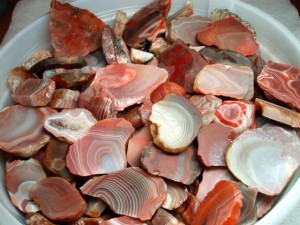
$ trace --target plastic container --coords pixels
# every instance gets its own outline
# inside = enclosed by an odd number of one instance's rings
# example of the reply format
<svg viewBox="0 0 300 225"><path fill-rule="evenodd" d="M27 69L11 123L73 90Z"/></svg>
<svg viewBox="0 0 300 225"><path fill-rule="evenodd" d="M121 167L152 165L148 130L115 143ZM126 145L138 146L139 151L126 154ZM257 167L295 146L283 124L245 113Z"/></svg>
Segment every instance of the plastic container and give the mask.
<svg viewBox="0 0 300 225"><path fill-rule="evenodd" d="M232 0L189 0L194 6L194 13L200 15L205 16L214 9L219 8L226 8L239 15L254 26L257 32L257 41L259 42L262 56L265 60L272 60L278 62L293 64L300 67L300 44L298 40L289 30L270 16L258 9L243 2ZM48 27L49 21L49 14L39 19L24 29L5 45L0 50L0 75L1 79L0 88L0 110L11 103L10 94L6 81L10 70L14 67L19 66L36 51L40 49L46 49L50 47L50 35ZM105 5L94 0L79 0L72 3L72 4L81 8L85 8L93 12L105 22L112 25L117 11L119 9L126 12L129 17L143 6L150 2L150 0L116 0L105 2ZM300 188L299 169L272 209L272 210L259 221L256 225L271 225L280 224L281 222L293 208L300 198L299 192ZM0 151L0 225L20 225L25 224L22 216L12 205L6 191L4 177L4 155ZM173 0L171 13L183 6L185 0Z"/></svg>

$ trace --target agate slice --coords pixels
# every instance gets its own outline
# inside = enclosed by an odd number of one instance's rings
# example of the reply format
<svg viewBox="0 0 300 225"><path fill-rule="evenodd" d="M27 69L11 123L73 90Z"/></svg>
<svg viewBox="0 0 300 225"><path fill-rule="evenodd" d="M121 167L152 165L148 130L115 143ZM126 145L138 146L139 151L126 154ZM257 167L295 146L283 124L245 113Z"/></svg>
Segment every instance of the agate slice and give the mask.
<svg viewBox="0 0 300 225"><path fill-rule="evenodd" d="M196 51L189 48L182 40L178 39L172 44L172 46L167 49L159 56L158 61L158 66L167 70L169 74L169 81L174 82L184 87L188 93L194 93L193 87L196 76L199 72L207 63L205 59Z"/></svg>
<svg viewBox="0 0 300 225"><path fill-rule="evenodd" d="M235 51L240 53L246 56L251 55L257 54L259 50L259 46L255 40L253 33L239 21L231 17L226 18L213 22L210 26L206 28L201 30L198 34L198 41L206 46L210 46L214 45L221 49L227 49Z"/></svg>
<svg viewBox="0 0 300 225"><path fill-rule="evenodd" d="M258 219L257 216L256 199L258 192L256 188L247 187L246 185L240 182L239 182L234 183L238 186L242 193L243 197L243 205L241 211L240 219L239 220L239 224L254 224L256 223Z"/></svg>
<svg viewBox="0 0 300 225"><path fill-rule="evenodd" d="M78 100L80 93L80 92L75 90L67 89L61 88L63 89L56 89L53 94L51 100L48 105L50 107L56 109L71 109L76 108L78 104Z"/></svg>
<svg viewBox="0 0 300 225"><path fill-rule="evenodd" d="M35 52L34 52L30 58L25 61L25 63L23 63L22 68L26 71L31 71L34 66L40 62L46 59L53 58L51 51L45 50L39 50Z"/></svg>
<svg viewBox="0 0 300 225"><path fill-rule="evenodd" d="M15 67L17 68L14 68L10 71L8 79L8 85L11 91L13 92L19 88L23 83L25 81L28 79L32 78L36 78L35 75L25 70L20 67Z"/></svg>
<svg viewBox="0 0 300 225"><path fill-rule="evenodd" d="M144 46L148 41L152 42L158 35L166 31L166 26L165 19L168 13L171 6L171 0L153 0L152 2L142 8L131 17L126 24L123 34L123 38L128 46L136 48L140 48Z"/></svg>
<svg viewBox="0 0 300 225"><path fill-rule="evenodd" d="M162 208L169 210L173 210L179 207L187 200L189 193L186 187L183 185L179 183L171 181L166 179L165 181L167 185L167 196L165 201L163 205L162 204Z"/></svg>
<svg viewBox="0 0 300 225"><path fill-rule="evenodd" d="M62 177L67 180L70 181L74 178L73 177L70 173L68 169L67 170L65 161L67 153L69 149L69 145L66 143L55 139L51 139L48 144L45 150L44 159L43 157L43 162L47 169L53 173L54 175Z"/></svg>
<svg viewBox="0 0 300 225"><path fill-rule="evenodd" d="M39 181L47 177L42 167L38 161L33 159L29 159L27 160L17 160L7 163L6 168L6 173L5 178L7 190L11 200L13 204L21 211L26 213L39 211L39 206L33 202L30 196L31 191L34 185Z"/></svg>
<svg viewBox="0 0 300 225"><path fill-rule="evenodd" d="M272 99L278 100L286 104L300 112L300 68L291 65L276 63L269 61L264 67L262 71L257 78L258 86L263 90L266 95Z"/></svg>
<svg viewBox="0 0 300 225"><path fill-rule="evenodd" d="M70 222L79 219L84 213L86 209L86 204L80 193L76 188L63 178L57 177L49 177L39 181L33 188L31 192L31 197L40 207L41 212L48 218L56 222Z"/></svg>
<svg viewBox="0 0 300 225"><path fill-rule="evenodd" d="M185 97L186 93L186 90L181 86L173 82L167 82L163 83L159 86L152 92L150 96L152 104L153 103L155 103L165 98L166 95L171 94Z"/></svg>
<svg viewBox="0 0 300 225"><path fill-rule="evenodd" d="M226 166L225 157L225 153L229 146L236 137L237 136L233 129L222 125L217 123L211 123L207 125L200 128L197 138L198 142L198 150L197 155L201 162L206 166Z"/></svg>
<svg viewBox="0 0 300 225"><path fill-rule="evenodd" d="M154 176L137 167L129 167L118 172L91 179L80 188L83 193L92 196L100 198L106 202L115 213L145 220L151 219L155 212L164 202L167 194L167 187L162 178ZM137 184L139 185L132 185Z"/></svg>
<svg viewBox="0 0 300 225"><path fill-rule="evenodd" d="M20 105L15 105L4 108L0 113L0 148L5 151L9 153L17 155L21 157L29 157L38 152L41 148L47 144L51 137L44 131L43 125L46 117L55 112L55 111L47 107L35 108L27 107ZM17 130L14 128L18 127Z"/></svg>
<svg viewBox="0 0 300 225"><path fill-rule="evenodd" d="M169 154L165 152L158 148L152 143L147 146L144 151L141 158L141 163L143 167L151 174L163 177L178 182L188 185L193 183L195 179L199 176L202 170L202 166L197 158L196 154L196 150L191 144L184 152L177 154Z"/></svg>
<svg viewBox="0 0 300 225"><path fill-rule="evenodd" d="M154 104L152 108L152 113L150 117L151 125L150 127L154 142L158 146L162 149L167 152L174 153L178 153L184 151L192 142L197 135L199 130L202 125L202 116L195 106L191 103L185 98L181 96L171 95L167 95L164 99Z"/></svg>
<svg viewBox="0 0 300 225"><path fill-rule="evenodd" d="M243 197L242 193L236 184L232 183L233 182L223 180L216 184L212 191L211 191L200 205L195 216L193 217L192 225L207 224L213 225L214 224L226 224L229 220L231 224L237 224L239 220L242 206L243 202Z"/></svg>
<svg viewBox="0 0 300 225"><path fill-rule="evenodd" d="M203 119L203 125L206 125L210 123L214 120L215 116L215 112L218 107L222 104L222 99L219 98L213 95L207 94L209 95L194 95L189 98L189 100L192 104L196 106L199 111L201 112Z"/></svg>
<svg viewBox="0 0 300 225"><path fill-rule="evenodd" d="M198 191L196 195L196 198L201 202L203 201L209 192L213 189L216 184L222 180L234 181L236 180L231 173L226 167L213 167L209 168L205 168L202 174L202 180L199 185Z"/></svg>
<svg viewBox="0 0 300 225"><path fill-rule="evenodd" d="M69 143L73 143L74 142L85 135L90 127L94 125L97 121L89 111L85 109L78 108L74 109L64 110L62 112L56 113L51 115L47 117L44 124L44 128L58 138Z"/></svg>
<svg viewBox="0 0 300 225"><path fill-rule="evenodd" d="M197 46L199 43L197 39L197 36L198 32L207 27L211 25L211 21L210 19L206 17L196 16L190 16L188 17L180 17L171 21L169 26L168 27L167 35L166 37L169 41L173 42L177 39L180 38L185 44Z"/></svg>
<svg viewBox="0 0 300 225"><path fill-rule="evenodd" d="M300 142L297 136L279 127L271 127L266 127L250 130L243 133L235 140L227 151L226 156L226 160L228 167L235 177L242 181L245 184L250 187L257 188L259 192L270 196L279 195L295 171L299 167L300 153Z"/></svg>
<svg viewBox="0 0 300 225"><path fill-rule="evenodd" d="M256 110L255 104L254 104L250 101L243 100L237 101L233 101L227 100L229 101L223 101L222 105L216 110L214 122L223 124L223 125L231 127L236 133L240 133L250 128L251 128L255 127L255 108Z"/></svg>
<svg viewBox="0 0 300 225"><path fill-rule="evenodd" d="M89 129L87 133L83 137L79 139L71 146L67 155L66 163L71 173L81 176L86 176L98 174L105 174L122 170L127 167L126 154L126 145L129 138L134 131L135 130L129 122L124 119L112 118L99 121Z"/></svg>
<svg viewBox="0 0 300 225"><path fill-rule="evenodd" d="M83 217L78 220L74 222L67 224L70 225L103 225L104 220L105 221L104 219L100 217L101 218L95 218Z"/></svg>
<svg viewBox="0 0 300 225"><path fill-rule="evenodd" d="M56 225L53 223L44 216L42 214L38 213L28 213L25 217L25 224L28 225Z"/></svg>
<svg viewBox="0 0 300 225"><path fill-rule="evenodd" d="M289 109L283 107L261 99L257 98L256 97L255 102L255 103L259 110L262 111L262 115L265 117L273 120L290 126L296 128L300 128L300 113L298 113Z"/></svg>
<svg viewBox="0 0 300 225"><path fill-rule="evenodd" d="M254 76L253 72L249 67L239 66L232 66L221 64L214 64L210 65L206 65L197 75L194 84L194 91L198 93L204 94L208 94L217 95L239 99L245 99L249 100L252 99L254 92Z"/></svg>
<svg viewBox="0 0 300 225"><path fill-rule="evenodd" d="M180 222L177 218L172 215L172 214L165 210L160 208L160 209L157 210L152 219L151 222L152 225L165 225L170 224L170 225L174 224L179 225L184 225L184 223Z"/></svg>
<svg viewBox="0 0 300 225"><path fill-rule="evenodd" d="M119 217L113 218L105 221L102 223L100 224L103 225L146 225L148 224L138 219L127 216L121 216Z"/></svg>
<svg viewBox="0 0 300 225"><path fill-rule="evenodd" d="M66 57L83 56L87 55L87 54L96 50L101 47L101 34L104 23L101 19L98 18L92 13L87 10L77 8L67 3L63 4L56 0L51 0L51 19L50 23L51 41L52 46L55 50L53 52L54 56L61 56Z"/></svg>
<svg viewBox="0 0 300 225"><path fill-rule="evenodd" d="M93 113L93 114L98 120L113 116L119 111L123 110L127 107L141 102L146 97L156 88L162 83L166 81L168 76L167 71L150 65L126 64L114 64L100 69L97 71L95 79L89 88L82 92L79 98L79 106L87 109Z"/></svg>
<svg viewBox="0 0 300 225"><path fill-rule="evenodd" d="M56 86L54 81L41 79L30 78L26 80L25 80L20 87L13 92L11 96L14 101L20 104L27 106L46 106L50 101L55 90Z"/></svg>
<svg viewBox="0 0 300 225"><path fill-rule="evenodd" d="M134 134L133 135L129 140L128 142L127 155L127 161L130 166L134 166L139 167L141 166L140 160L141 162L141 157L143 149L148 146L151 141L152 143L152 136L149 127L143 127Z"/></svg>

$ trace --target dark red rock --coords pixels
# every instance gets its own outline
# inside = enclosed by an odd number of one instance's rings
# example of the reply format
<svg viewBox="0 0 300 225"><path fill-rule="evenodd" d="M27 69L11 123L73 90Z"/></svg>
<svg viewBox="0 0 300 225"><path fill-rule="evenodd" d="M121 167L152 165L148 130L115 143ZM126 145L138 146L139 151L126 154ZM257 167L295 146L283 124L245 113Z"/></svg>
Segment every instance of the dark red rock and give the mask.
<svg viewBox="0 0 300 225"><path fill-rule="evenodd" d="M141 162L143 167L151 174L167 178L177 182L180 182L184 184L191 184L200 174L202 170L202 166L198 160L196 154L196 150L191 144L184 152L177 154L169 154L162 150L157 147L152 143L147 146L144 151L142 155Z"/></svg>
<svg viewBox="0 0 300 225"><path fill-rule="evenodd" d="M159 61L158 66L167 70L169 74L169 81L174 82L180 85L185 88L187 92L191 93L193 92L193 88L195 77L199 72L207 63L205 59L196 51L188 47L185 43L178 38L172 45L172 46L167 49L159 56L158 61Z"/></svg>
<svg viewBox="0 0 300 225"><path fill-rule="evenodd" d="M221 124L215 123L211 123L207 125L200 128L197 139L198 141L198 151L197 153L198 157L205 166L226 166L225 158L225 154L228 148L231 143L237 136L233 129L229 127L224 126Z"/></svg>
<svg viewBox="0 0 300 225"><path fill-rule="evenodd" d="M44 164L48 170L52 172L54 175L62 177L69 181L73 179L72 173L71 175L69 171L66 167L65 161L68 150L70 145L64 142L56 140L57 139L51 139L46 148L44 158L43 160Z"/></svg>
<svg viewBox="0 0 300 225"><path fill-rule="evenodd" d="M78 100L80 93L80 92L75 90L67 89L61 88L63 89L56 89L53 94L51 100L48 105L50 107L56 109L71 109L76 108L78 104Z"/></svg>
<svg viewBox="0 0 300 225"><path fill-rule="evenodd" d="M54 49L53 54L56 56L72 57L77 56L84 56L91 52L96 50L101 47L101 34L103 26L105 25L103 21L87 10L77 8L67 3L63 4L56 0L51 0L51 20L50 24L51 38L51 43Z"/></svg>
<svg viewBox="0 0 300 225"><path fill-rule="evenodd" d="M92 74L91 73L87 73L69 72L65 72L67 73L62 73L52 77L51 79L54 81L55 81L57 87L60 88L73 88L78 87L84 84L89 81L89 80L92 76Z"/></svg>
<svg viewBox="0 0 300 225"><path fill-rule="evenodd" d="M186 90L181 86L176 83L172 82L165 82L158 86L150 95L152 103L155 103L163 99L166 95L170 94L182 96L185 96L186 92Z"/></svg>
<svg viewBox="0 0 300 225"><path fill-rule="evenodd" d="M57 222L70 222L79 219L84 213L86 209L86 203L77 189L67 181L65 179L58 177L50 177L42 180L37 183L33 188L31 192L31 196L34 201L40 206L40 209L45 216L50 219Z"/></svg>
<svg viewBox="0 0 300 225"><path fill-rule="evenodd" d="M123 38L128 46L138 48L143 47L146 43L148 41L152 42L158 34L164 33L166 29L166 25L165 20L171 6L171 0L153 0L152 2L142 8L131 17L126 24L123 34Z"/></svg>

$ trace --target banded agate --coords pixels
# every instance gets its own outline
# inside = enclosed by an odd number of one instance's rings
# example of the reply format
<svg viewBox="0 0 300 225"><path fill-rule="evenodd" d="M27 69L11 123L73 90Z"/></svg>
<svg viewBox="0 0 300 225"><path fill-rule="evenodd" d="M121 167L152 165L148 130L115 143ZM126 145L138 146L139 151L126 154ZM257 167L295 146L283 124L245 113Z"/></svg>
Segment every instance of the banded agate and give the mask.
<svg viewBox="0 0 300 225"><path fill-rule="evenodd" d="M300 68L291 65L272 62L270 60L264 67L260 74L259 74L257 78L257 82L259 86L269 98L281 101L299 112L300 112Z"/></svg>
<svg viewBox="0 0 300 225"><path fill-rule="evenodd" d="M43 125L46 117L50 115L56 111L46 107L34 108L24 106L20 105L14 105L4 108L0 113L0 149L9 153L23 157L30 157L37 152L49 142L50 138L49 134L44 131ZM14 128L18 127L18 129Z"/></svg>
<svg viewBox="0 0 300 225"><path fill-rule="evenodd" d="M145 220L151 219L155 212L165 201L167 193L167 187L163 179L159 177L151 175L138 167L130 167L114 173L93 178L87 182L80 188L83 194L84 194L100 198L108 204L109 206L115 213Z"/></svg>
<svg viewBox="0 0 300 225"><path fill-rule="evenodd" d="M39 211L39 205L34 203L30 195L32 189L37 182L47 177L40 163L36 160L32 159L27 160L16 160L7 163L6 167L6 171L5 178L7 190L13 204L21 211L26 213L35 212Z"/></svg>
<svg viewBox="0 0 300 225"><path fill-rule="evenodd" d="M71 145L66 159L66 164L71 173L81 176L88 176L98 174L106 174L122 170L127 167L126 152L126 145L129 138L135 130L129 121L128 123L125 119L112 118L108 119L102 120L94 124L83 137L79 139Z"/></svg>

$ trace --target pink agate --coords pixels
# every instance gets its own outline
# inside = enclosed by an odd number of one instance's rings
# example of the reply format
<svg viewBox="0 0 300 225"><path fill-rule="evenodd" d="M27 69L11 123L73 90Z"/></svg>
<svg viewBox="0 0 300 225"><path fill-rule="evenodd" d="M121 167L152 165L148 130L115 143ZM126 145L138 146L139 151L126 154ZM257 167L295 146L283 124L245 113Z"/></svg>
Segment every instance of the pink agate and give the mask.
<svg viewBox="0 0 300 225"><path fill-rule="evenodd" d="M115 115L118 111L122 111L127 107L142 102L143 98L147 97L155 89L162 83L167 80L168 74L166 70L154 66L133 64L113 64L99 69L96 74L95 78L92 83L91 86L82 93L79 98L79 106L87 109L92 112L97 119L103 119Z"/></svg>
<svg viewBox="0 0 300 225"><path fill-rule="evenodd" d="M134 131L135 130L130 122L124 119L111 118L99 121L89 129L87 133L83 137L79 139L72 145L70 147L66 160L66 164L71 173L81 176L86 176L98 174L104 174L119 171L127 167L126 152L126 145L129 138Z"/></svg>
<svg viewBox="0 0 300 225"><path fill-rule="evenodd" d="M44 122L47 116L48 116L56 111L46 107L37 108L33 108L20 105L14 105L6 108L0 111L0 148L5 151L22 157L29 157L36 153L39 149L46 145L50 139L50 137L45 131L43 127ZM18 127L18 129L14 128Z"/></svg>

